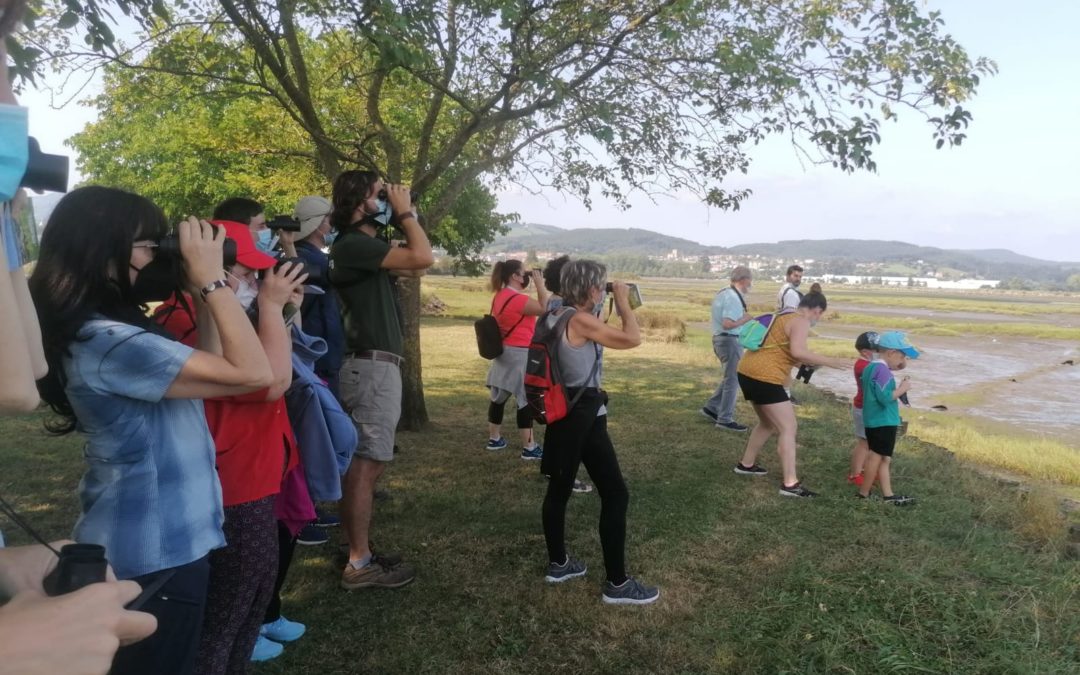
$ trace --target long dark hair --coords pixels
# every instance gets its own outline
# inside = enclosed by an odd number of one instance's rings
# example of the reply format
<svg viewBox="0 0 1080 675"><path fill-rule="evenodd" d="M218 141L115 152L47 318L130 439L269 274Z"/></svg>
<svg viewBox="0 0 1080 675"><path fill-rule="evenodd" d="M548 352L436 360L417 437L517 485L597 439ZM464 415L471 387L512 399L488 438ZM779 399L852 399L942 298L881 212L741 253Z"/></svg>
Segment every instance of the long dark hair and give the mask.
<svg viewBox="0 0 1080 675"><path fill-rule="evenodd" d="M359 226L352 222L353 215L363 202L367 200L372 187L380 178L379 174L371 171L355 170L349 170L338 175L334 182L332 194L331 226L341 232Z"/></svg>
<svg viewBox="0 0 1080 675"><path fill-rule="evenodd" d="M524 264L519 260L511 259L509 260L496 262L493 268L490 280L491 289L496 292L507 286L512 276L522 270Z"/></svg>
<svg viewBox="0 0 1080 675"><path fill-rule="evenodd" d="M39 320L49 373L38 382L39 394L64 421L48 426L54 432L65 433L74 429L75 416L64 390L62 359L84 324L96 314L118 321L146 328L151 326L144 307L133 299L129 270L133 242L141 239L158 240L168 232L168 224L162 211L148 199L120 189L93 186L75 189L61 199L50 216L42 236L38 259L29 286Z"/></svg>

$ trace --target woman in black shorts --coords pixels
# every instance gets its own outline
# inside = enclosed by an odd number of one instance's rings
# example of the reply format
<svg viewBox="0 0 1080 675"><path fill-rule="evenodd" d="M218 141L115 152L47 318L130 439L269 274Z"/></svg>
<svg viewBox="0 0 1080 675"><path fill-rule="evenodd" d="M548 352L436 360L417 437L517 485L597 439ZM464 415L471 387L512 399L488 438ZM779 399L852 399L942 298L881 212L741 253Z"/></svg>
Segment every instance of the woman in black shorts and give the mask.
<svg viewBox="0 0 1080 675"><path fill-rule="evenodd" d="M756 463L757 454L772 435L777 435L777 447L783 474L779 495L794 497L812 497L817 494L802 486L797 476L795 446L797 423L794 408L784 387L793 367L799 364L840 368L851 368L852 360L827 357L810 351L807 346L807 338L811 327L817 323L827 306L826 297L820 293L810 292L803 297L797 310L782 312L774 316L769 330L759 350L745 352L738 366L738 380L745 399L751 403L758 418L758 423L752 430L742 459L734 468L734 472L741 475L762 476L768 472Z"/></svg>

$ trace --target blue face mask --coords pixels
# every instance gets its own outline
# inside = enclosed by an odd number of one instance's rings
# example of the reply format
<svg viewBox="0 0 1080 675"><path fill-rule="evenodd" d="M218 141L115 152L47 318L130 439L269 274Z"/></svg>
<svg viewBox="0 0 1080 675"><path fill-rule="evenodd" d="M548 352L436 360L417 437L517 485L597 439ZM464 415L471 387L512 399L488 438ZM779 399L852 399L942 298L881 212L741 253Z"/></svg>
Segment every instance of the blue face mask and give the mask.
<svg viewBox="0 0 1080 675"><path fill-rule="evenodd" d="M384 226L389 223L393 215L393 211L391 206L387 200L377 199L376 202L378 210L370 216L372 219Z"/></svg>
<svg viewBox="0 0 1080 675"><path fill-rule="evenodd" d="M14 196L26 171L28 155L28 127L27 108L12 105L0 105L0 201L7 201Z"/></svg>
<svg viewBox="0 0 1080 675"><path fill-rule="evenodd" d="M338 236L339 233L335 230L331 230L329 233L324 236L324 245L327 247L331 246Z"/></svg>
<svg viewBox="0 0 1080 675"><path fill-rule="evenodd" d="M273 235L273 231L268 228L257 232L257 238L256 245L259 250L269 255L273 255L275 247L279 238Z"/></svg>

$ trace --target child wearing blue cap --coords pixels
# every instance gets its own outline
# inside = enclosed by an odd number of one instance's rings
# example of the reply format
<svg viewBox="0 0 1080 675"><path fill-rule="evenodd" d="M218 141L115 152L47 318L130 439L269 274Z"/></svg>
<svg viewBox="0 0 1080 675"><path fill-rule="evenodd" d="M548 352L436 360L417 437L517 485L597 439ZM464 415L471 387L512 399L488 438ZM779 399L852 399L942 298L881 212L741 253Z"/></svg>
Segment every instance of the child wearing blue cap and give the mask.
<svg viewBox="0 0 1080 675"><path fill-rule="evenodd" d="M902 332L892 331L880 334L875 347L874 359L861 373L863 397L863 420L869 452L865 465L863 480L856 496L867 499L876 479L879 483L884 500L897 506L905 506L914 503L914 497L894 494L891 487L890 466L900 422L898 399L910 389L910 379L905 376L898 385L892 371L904 370L908 358L918 358L919 353Z"/></svg>

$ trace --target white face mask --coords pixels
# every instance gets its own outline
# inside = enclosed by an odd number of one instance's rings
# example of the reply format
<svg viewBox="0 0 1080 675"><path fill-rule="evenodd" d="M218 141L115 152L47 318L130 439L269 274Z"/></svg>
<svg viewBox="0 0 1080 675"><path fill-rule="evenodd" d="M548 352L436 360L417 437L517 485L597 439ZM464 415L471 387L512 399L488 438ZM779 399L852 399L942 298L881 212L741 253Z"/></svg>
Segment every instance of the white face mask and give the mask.
<svg viewBox="0 0 1080 675"><path fill-rule="evenodd" d="M247 310L254 304L258 294L258 288L253 284L230 273L226 273L237 282L237 288L235 291L235 295L244 309Z"/></svg>

